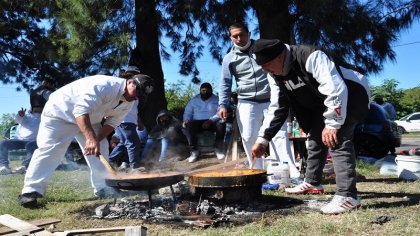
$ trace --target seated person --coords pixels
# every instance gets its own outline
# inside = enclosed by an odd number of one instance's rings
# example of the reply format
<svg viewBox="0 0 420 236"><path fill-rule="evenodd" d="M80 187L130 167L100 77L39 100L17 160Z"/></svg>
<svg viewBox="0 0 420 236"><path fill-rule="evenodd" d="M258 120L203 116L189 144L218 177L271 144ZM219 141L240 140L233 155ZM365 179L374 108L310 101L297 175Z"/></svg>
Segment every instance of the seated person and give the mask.
<svg viewBox="0 0 420 236"><path fill-rule="evenodd" d="M12 171L9 166L8 152L9 150L26 149L27 153L26 157L21 166L16 169L16 173L25 173L30 161L33 152L36 148L36 137L38 132L40 121L40 116L43 108L37 109L33 109L26 115L26 109L22 108L15 117L15 121L19 124L16 133L16 138L14 139L4 140L0 142L0 175L6 175L12 173Z"/></svg>
<svg viewBox="0 0 420 236"><path fill-rule="evenodd" d="M200 87L200 93L192 98L188 103L185 109L183 117L183 125L190 149L191 155L188 159L189 163L195 162L199 156L199 152L197 142L197 133L204 131L209 131L216 132L215 153L218 159L224 159L224 152L223 148L226 125L219 117L217 114L218 104L218 97L213 94L212 86L208 83L203 83Z"/></svg>
<svg viewBox="0 0 420 236"><path fill-rule="evenodd" d="M157 116L156 121L157 125L153 128L149 135L144 149L142 155L141 159L144 160L150 153L152 149L155 142L159 140L161 141L161 149L160 153L159 162L165 160L168 154L168 148L171 149L171 154L176 155L182 156L183 152L183 148L186 143L185 137L182 132L182 125L180 121L174 117L166 110L161 110Z"/></svg>

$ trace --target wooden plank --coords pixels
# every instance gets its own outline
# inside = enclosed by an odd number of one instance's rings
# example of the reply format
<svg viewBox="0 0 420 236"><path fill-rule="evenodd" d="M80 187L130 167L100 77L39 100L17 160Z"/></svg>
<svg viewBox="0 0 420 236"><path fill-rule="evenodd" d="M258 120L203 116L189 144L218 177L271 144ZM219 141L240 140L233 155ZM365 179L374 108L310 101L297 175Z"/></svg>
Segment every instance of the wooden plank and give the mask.
<svg viewBox="0 0 420 236"><path fill-rule="evenodd" d="M232 131L231 138L229 142L228 147L226 154L225 160L224 161L225 163L228 162L229 157L232 161L238 160L239 159L238 146L238 139L240 136L236 118L234 118L232 124Z"/></svg>
<svg viewBox="0 0 420 236"><path fill-rule="evenodd" d="M4 225L8 227L17 231L28 231L32 232L39 231L43 230L43 229L37 226L24 221L7 214L0 216L0 224Z"/></svg>
<svg viewBox="0 0 420 236"><path fill-rule="evenodd" d="M143 226L137 226L133 227L127 227L125 230L125 236L146 236L147 234L147 228Z"/></svg>
<svg viewBox="0 0 420 236"><path fill-rule="evenodd" d="M50 218L46 218L48 219L44 219L29 221L30 224L40 227L40 226L44 226L52 224L60 223L61 221L61 220ZM8 227L3 227L1 228L0 229L0 235L9 234L17 231Z"/></svg>
<svg viewBox="0 0 420 236"><path fill-rule="evenodd" d="M238 125L235 118L235 121L233 123L233 138L234 138L232 150L232 161L234 161L239 160L238 143L238 138L240 137Z"/></svg>
<svg viewBox="0 0 420 236"><path fill-rule="evenodd" d="M66 231L56 234L59 235L66 235L66 236L82 234L87 234L102 233L117 232L126 231L124 230L128 227L113 227L109 228L95 228L85 229L67 230Z"/></svg>

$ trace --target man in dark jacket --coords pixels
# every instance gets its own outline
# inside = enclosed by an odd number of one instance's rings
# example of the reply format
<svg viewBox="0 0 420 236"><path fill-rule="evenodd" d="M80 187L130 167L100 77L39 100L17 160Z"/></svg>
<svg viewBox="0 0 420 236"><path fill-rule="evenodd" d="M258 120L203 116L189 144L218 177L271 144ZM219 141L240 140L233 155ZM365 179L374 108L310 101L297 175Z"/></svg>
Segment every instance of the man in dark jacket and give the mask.
<svg viewBox="0 0 420 236"><path fill-rule="evenodd" d="M363 120L369 110L369 90L367 82L364 76L355 71L335 65L329 56L314 46L292 45L283 44L278 40L259 39L255 42L251 50L256 61L265 71L269 72L270 88L278 91L278 107L274 112L275 116L270 125L258 138L252 149L253 156L260 156L264 151L267 143L277 132L286 120L290 106L294 112L301 127L305 133L309 133L308 142L308 156L306 173L304 182L296 187L285 189L288 194L323 193L324 189L321 184L322 173L326 160L328 149L332 153L337 186L336 192L332 201L320 210L326 214L335 214L358 208L361 204L357 196L355 164L356 157L352 140L355 126Z"/></svg>
<svg viewBox="0 0 420 236"><path fill-rule="evenodd" d="M46 103L51 93L54 91L53 86L53 80L49 79L44 79L42 83L42 85L31 91L30 96L30 102L32 110L33 111L38 112L42 111L42 110Z"/></svg>

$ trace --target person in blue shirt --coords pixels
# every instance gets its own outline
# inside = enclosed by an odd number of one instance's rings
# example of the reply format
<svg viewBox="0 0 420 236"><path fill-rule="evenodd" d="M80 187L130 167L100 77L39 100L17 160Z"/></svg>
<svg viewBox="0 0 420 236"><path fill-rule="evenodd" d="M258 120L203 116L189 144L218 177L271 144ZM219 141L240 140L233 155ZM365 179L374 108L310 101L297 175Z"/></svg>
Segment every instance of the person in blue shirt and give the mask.
<svg viewBox="0 0 420 236"><path fill-rule="evenodd" d="M217 114L219 97L215 95L214 96L212 86L208 83L203 83L200 87L200 94L196 95L188 102L183 115L183 126L187 132L185 132L190 147L191 155L188 159L189 163L195 162L199 156L199 152L197 142L197 135L198 133L206 130L216 132L215 153L218 159L224 159L225 155L224 154L223 148L226 125Z"/></svg>
<svg viewBox="0 0 420 236"><path fill-rule="evenodd" d="M376 95L374 99L374 101L378 104L383 107L387 114L387 118L391 120L395 120L396 116L396 111L394 107L391 103L387 102L386 103L381 95Z"/></svg>

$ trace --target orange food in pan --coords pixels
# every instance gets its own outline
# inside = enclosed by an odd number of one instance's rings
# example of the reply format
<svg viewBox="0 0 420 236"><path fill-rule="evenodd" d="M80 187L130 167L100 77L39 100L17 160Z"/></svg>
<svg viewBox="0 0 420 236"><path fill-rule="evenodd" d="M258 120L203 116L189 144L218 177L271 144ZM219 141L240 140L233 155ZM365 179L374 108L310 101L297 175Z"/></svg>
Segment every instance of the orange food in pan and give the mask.
<svg viewBox="0 0 420 236"><path fill-rule="evenodd" d="M232 169L228 170L216 170L199 172L192 174L192 177L234 177L238 176L255 175L262 174L266 172L267 171L256 169Z"/></svg>
<svg viewBox="0 0 420 236"><path fill-rule="evenodd" d="M142 173L137 173L129 174L131 173L123 174L118 174L115 178L115 179L124 180L130 180L145 179L149 179L166 177L182 175L183 174L181 172L169 171L166 172L160 172L146 173L148 172Z"/></svg>

